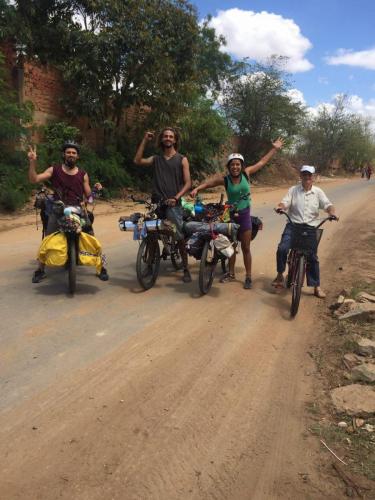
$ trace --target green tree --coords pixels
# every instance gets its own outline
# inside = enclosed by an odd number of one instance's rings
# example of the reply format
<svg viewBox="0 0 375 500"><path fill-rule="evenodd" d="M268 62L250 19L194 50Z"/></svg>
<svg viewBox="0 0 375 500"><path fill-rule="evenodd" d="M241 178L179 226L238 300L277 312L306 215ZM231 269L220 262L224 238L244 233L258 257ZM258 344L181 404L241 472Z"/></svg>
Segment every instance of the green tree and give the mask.
<svg viewBox="0 0 375 500"><path fill-rule="evenodd" d="M297 155L318 166L321 171L328 172L335 162L348 171L353 171L359 168L365 163L372 160L375 155L374 140L369 121L349 111L350 100L344 95L337 96L332 105L325 105L320 108L316 116L309 118L301 130L299 144L297 148Z"/></svg>
<svg viewBox="0 0 375 500"><path fill-rule="evenodd" d="M31 121L32 111L32 107L29 102L23 105L18 104L16 97L7 84L4 66L4 58L0 52L0 206L6 209L13 210L26 201L30 191L30 187L26 179L24 155L18 148L20 141L28 136L28 126Z"/></svg>
<svg viewBox="0 0 375 500"><path fill-rule="evenodd" d="M304 109L301 103L295 102L287 92L290 88L289 77L281 69L283 58L274 58L267 65L255 64L247 64L243 66L242 74L233 79L229 80L223 93L222 106L229 123L239 139L239 148L249 162L255 161L269 148L270 142L278 136L291 137L297 133L304 114Z"/></svg>
<svg viewBox="0 0 375 500"><path fill-rule="evenodd" d="M209 100L203 98L198 100L181 118L177 123L181 130L182 140L181 152L185 153L188 157L190 164L192 176L194 179L205 177L208 173L212 173L217 170L219 166L218 161L229 142L231 135L231 131L226 122L225 118L220 111L213 107L213 103Z"/></svg>
<svg viewBox="0 0 375 500"><path fill-rule="evenodd" d="M152 109L154 122L174 122L196 98L196 93L205 94L207 90L218 91L225 74L235 70L230 57L220 50L224 40L216 36L214 30L207 27L207 22L200 26L193 6L185 0L83 0L24 0L16 3L15 34L27 57L37 56L41 61L48 61L60 68L68 90L64 99L66 109L70 117L88 117L92 125L105 128L107 143L130 130L122 128L124 111L134 106L145 106Z"/></svg>

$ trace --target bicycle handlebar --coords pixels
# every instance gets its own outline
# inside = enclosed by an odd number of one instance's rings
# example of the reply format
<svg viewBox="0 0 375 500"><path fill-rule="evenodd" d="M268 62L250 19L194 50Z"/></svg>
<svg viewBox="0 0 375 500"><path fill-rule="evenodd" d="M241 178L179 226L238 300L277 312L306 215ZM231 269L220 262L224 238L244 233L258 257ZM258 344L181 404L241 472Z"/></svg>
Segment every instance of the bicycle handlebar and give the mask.
<svg viewBox="0 0 375 500"><path fill-rule="evenodd" d="M334 215L331 215L322 220L318 226L314 226L316 230L317 229L320 228L325 222L330 221L338 221L338 217ZM276 213L285 215L290 223L293 225L295 225L297 224L293 222L288 214L288 213L281 209L275 209L275 211Z"/></svg>

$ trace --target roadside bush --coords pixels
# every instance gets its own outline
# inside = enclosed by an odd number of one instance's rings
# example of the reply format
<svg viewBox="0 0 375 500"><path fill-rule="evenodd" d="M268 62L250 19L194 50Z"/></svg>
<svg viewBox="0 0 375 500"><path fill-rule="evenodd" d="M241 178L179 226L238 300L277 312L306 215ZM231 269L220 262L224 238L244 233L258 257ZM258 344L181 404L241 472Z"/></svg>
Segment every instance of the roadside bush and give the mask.
<svg viewBox="0 0 375 500"><path fill-rule="evenodd" d="M6 211L14 211L22 206L28 200L32 190L32 187L28 181L26 164L23 153L17 152L0 160L0 208Z"/></svg>

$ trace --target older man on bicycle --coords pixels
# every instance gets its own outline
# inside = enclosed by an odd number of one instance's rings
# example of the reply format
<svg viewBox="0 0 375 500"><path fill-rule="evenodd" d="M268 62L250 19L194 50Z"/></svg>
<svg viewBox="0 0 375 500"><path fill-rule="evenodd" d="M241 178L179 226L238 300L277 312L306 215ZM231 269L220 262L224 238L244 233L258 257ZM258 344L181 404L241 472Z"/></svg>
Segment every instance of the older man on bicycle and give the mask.
<svg viewBox="0 0 375 500"><path fill-rule="evenodd" d="M276 208L276 211L281 210L286 211L293 223L300 224L307 224L311 226L317 226L319 223L319 210L323 209L331 216L335 216L335 208L326 195L323 190L313 185L315 171L315 167L307 165L303 165L300 170L301 183L290 188L285 196ZM288 253L291 247L292 231L292 225L288 222L284 230L278 247L276 256L277 264L277 275L272 285L278 288L284 288L284 278L283 274L285 270ZM320 276L319 261L316 252L309 254L307 262L307 286L314 287L314 295L319 298L324 298L326 295L320 287Z"/></svg>

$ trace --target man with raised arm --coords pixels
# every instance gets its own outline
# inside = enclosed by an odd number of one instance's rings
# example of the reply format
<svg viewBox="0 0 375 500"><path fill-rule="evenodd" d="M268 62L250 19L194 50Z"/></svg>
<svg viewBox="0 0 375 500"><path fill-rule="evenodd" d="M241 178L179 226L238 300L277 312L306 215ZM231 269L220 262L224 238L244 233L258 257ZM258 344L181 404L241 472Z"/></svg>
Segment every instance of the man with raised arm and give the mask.
<svg viewBox="0 0 375 500"><path fill-rule="evenodd" d="M37 162L37 154L36 147L29 146L28 156L29 162L29 181L34 184L50 181L54 192L54 198L62 201L66 205L77 206L85 200L89 203L93 203L93 198L89 180L88 174L77 166L80 150L79 145L72 141L67 141L62 145L63 163L50 166L43 172L38 174L36 170ZM54 213L48 214L48 223L46 231L46 236L58 231L58 226L57 219ZM34 273L32 279L32 283L38 283L46 277L44 264L40 262L38 268ZM103 281L108 281L108 273L103 266L99 275L96 275ZM95 186L98 190L103 189L98 182Z"/></svg>
<svg viewBox="0 0 375 500"><path fill-rule="evenodd" d="M176 239L183 263L183 281L187 283L192 281L188 267L188 258L185 245L184 236L182 229L183 225L183 212L181 204L181 197L190 190L191 186L190 170L188 159L184 156L178 153L179 137L178 131L171 127L166 127L160 133L158 137L158 145L161 150L161 155L154 155L147 158L143 157L146 144L154 139L154 132L146 132L138 148L134 159L134 163L140 166L149 166L153 168L152 192L152 198L154 202L164 201L166 206L166 218L176 226Z"/></svg>

